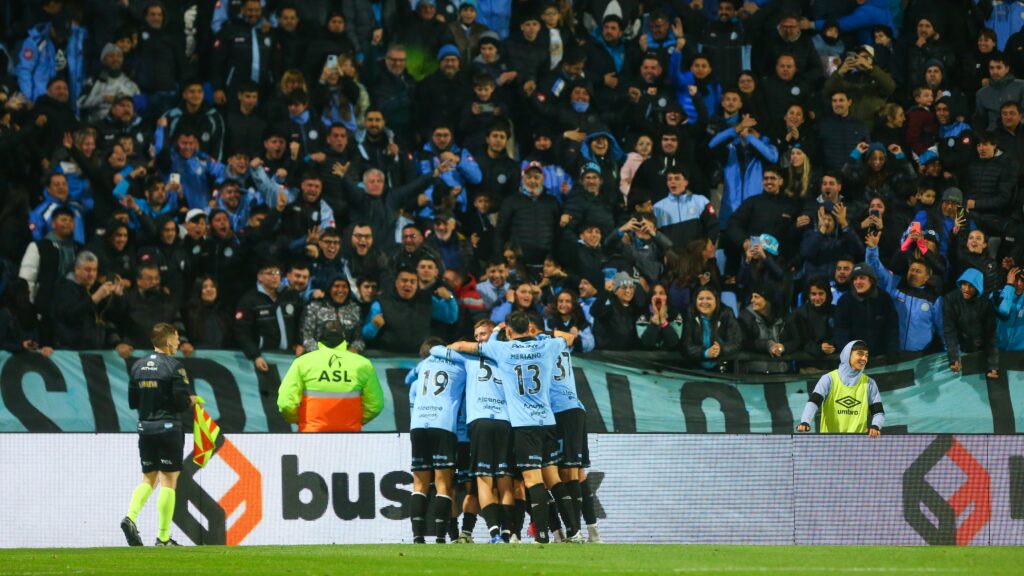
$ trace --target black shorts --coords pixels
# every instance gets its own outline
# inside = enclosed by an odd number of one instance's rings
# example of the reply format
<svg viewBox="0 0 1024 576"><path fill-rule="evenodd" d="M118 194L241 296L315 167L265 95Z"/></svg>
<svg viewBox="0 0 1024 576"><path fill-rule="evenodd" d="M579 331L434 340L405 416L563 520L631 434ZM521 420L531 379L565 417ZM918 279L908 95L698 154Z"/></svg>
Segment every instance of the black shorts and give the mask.
<svg viewBox="0 0 1024 576"><path fill-rule="evenodd" d="M470 423L470 460L471 464L470 469L472 475L487 477L508 476L512 474L512 428L508 421L482 418Z"/></svg>
<svg viewBox="0 0 1024 576"><path fill-rule="evenodd" d="M589 461L589 450L587 450L586 421L586 411L576 408L555 414L557 430L562 452L559 468L578 468L584 466L584 454Z"/></svg>
<svg viewBox="0 0 1024 576"><path fill-rule="evenodd" d="M418 428L412 430L410 434L412 450L412 471L422 471L438 469L448 469L456 467L456 452L457 438L454 433L438 428Z"/></svg>
<svg viewBox="0 0 1024 576"><path fill-rule="evenodd" d="M547 426L532 426L513 428L514 448L516 466L521 470L530 470L557 465L560 459L560 452L555 424Z"/></svg>
<svg viewBox="0 0 1024 576"><path fill-rule="evenodd" d="M467 442L458 442L456 450L456 465L455 480L456 484L464 484L470 482L472 479L470 471L470 444Z"/></svg>
<svg viewBox="0 0 1024 576"><path fill-rule="evenodd" d="M156 471L165 472L180 472L182 468L184 445L184 433L180 422L166 420L140 422L138 443L142 472L147 473Z"/></svg>

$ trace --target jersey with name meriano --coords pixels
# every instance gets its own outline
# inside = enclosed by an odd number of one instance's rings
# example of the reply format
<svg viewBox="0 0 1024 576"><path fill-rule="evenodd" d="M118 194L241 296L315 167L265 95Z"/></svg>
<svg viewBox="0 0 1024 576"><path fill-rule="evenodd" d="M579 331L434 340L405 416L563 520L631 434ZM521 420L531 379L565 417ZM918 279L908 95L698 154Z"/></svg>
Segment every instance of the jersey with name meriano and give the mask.
<svg viewBox="0 0 1024 576"><path fill-rule="evenodd" d="M436 428L455 433L461 404L465 393L466 373L462 356L442 346L436 346L431 349L429 356L421 361L413 370L415 377L411 373L407 380L410 384L410 404L411 410L410 429L425 428Z"/></svg>
<svg viewBox="0 0 1024 576"><path fill-rule="evenodd" d="M489 340L479 346L482 355L493 360L498 368L498 376L505 390L510 421L513 427L539 426L555 424L551 403L551 385L557 361L567 345L562 338L539 339L525 338L505 342Z"/></svg>

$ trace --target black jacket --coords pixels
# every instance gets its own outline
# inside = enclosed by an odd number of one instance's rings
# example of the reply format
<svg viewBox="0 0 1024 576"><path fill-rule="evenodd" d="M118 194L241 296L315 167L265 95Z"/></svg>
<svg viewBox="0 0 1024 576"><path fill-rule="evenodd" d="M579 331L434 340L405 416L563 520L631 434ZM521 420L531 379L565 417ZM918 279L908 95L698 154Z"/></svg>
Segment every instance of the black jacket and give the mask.
<svg viewBox="0 0 1024 576"><path fill-rule="evenodd" d="M177 326L183 342L187 342L178 311L173 299L159 289L147 293L143 293L133 286L111 304L116 318L122 340L135 348L145 348L150 346L150 337L153 326L158 323L169 323Z"/></svg>
<svg viewBox="0 0 1024 576"><path fill-rule="evenodd" d="M709 320L710 324L710 338L712 343L719 342L721 350L717 362L728 359L734 354L740 350L743 342L743 335L741 327L731 309L720 304ZM709 347L704 345L703 324L700 314L691 309L691 313L684 326L682 342L684 354L691 363L698 365L707 361L715 361L704 357L705 350Z"/></svg>
<svg viewBox="0 0 1024 576"><path fill-rule="evenodd" d="M726 228L726 235L735 246L742 247L745 240L766 233L771 235L778 240L781 253L786 262L796 254L799 245L800 233L795 224L797 218L800 214L801 204L799 200L787 197L781 193L775 194L762 193L744 200L730 218Z"/></svg>
<svg viewBox="0 0 1024 576"><path fill-rule="evenodd" d="M961 354L984 351L986 359L986 370L999 369L999 358L996 335L996 317L991 300L983 294L979 293L969 300L965 300L958 287L946 295L943 300L943 327L949 364L960 361Z"/></svg>
<svg viewBox="0 0 1024 576"><path fill-rule="evenodd" d="M640 342L636 327L637 320L646 311L645 294L638 286L634 293L634 297L628 305L623 305L619 299L612 293L602 291L597 297L590 310L594 320L593 329L597 348L601 350L634 350L640 348Z"/></svg>
<svg viewBox="0 0 1024 576"><path fill-rule="evenodd" d="M502 203L498 218L496 238L496 251L501 254L504 244L510 240L516 241L525 253L530 252L537 256L541 257L546 253L553 251L559 223L560 211L556 200L550 195L542 192L533 199L519 192Z"/></svg>
<svg viewBox="0 0 1024 576"><path fill-rule="evenodd" d="M119 340L115 332L102 317L112 302L110 297L103 300L98 305L93 302L90 291L69 278L63 278L57 285L53 293L51 313L54 347L73 350L98 350L112 348ZM94 284L93 291L99 286Z"/></svg>
<svg viewBox="0 0 1024 576"><path fill-rule="evenodd" d="M303 304L298 293L289 289L278 290L277 299L273 300L262 290L252 289L238 301L235 314L234 335L236 342L247 358L254 359L260 356L260 351L290 352L293 347L302 342L299 338L299 325ZM286 348L280 346L282 335L277 315L280 310L282 316L285 332L284 337Z"/></svg>
<svg viewBox="0 0 1024 576"><path fill-rule="evenodd" d="M816 358L827 356L821 349L821 344L826 342L835 346L834 319L835 307L828 300L822 307L814 307L810 301L806 301L792 314L799 334L801 346L800 350Z"/></svg>
<svg viewBox="0 0 1024 576"><path fill-rule="evenodd" d="M884 355L899 352L898 316L890 296L874 288L867 298L859 297L852 289L840 299L835 311L834 322L835 341L832 343L840 350L851 340L863 340L873 353Z"/></svg>

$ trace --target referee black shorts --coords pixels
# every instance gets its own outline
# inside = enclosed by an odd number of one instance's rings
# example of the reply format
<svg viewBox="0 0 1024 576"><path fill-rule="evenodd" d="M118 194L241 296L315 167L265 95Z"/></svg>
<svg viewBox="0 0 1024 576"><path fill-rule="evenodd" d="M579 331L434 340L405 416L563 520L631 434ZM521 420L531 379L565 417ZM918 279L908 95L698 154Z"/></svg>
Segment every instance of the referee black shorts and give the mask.
<svg viewBox="0 0 1024 576"><path fill-rule="evenodd" d="M411 430L410 436L412 451L412 471L423 471L439 469L449 469L456 468L457 438L454 433L438 428L418 428Z"/></svg>
<svg viewBox="0 0 1024 576"><path fill-rule="evenodd" d="M483 418L470 422L470 475L487 477L508 476L512 474L512 428L508 421Z"/></svg>
<svg viewBox="0 0 1024 576"><path fill-rule="evenodd" d="M175 420L161 420L159 421L145 421L138 423L139 437L138 443L142 472L149 473L156 471L163 472L181 472L184 447L184 433L180 422Z"/></svg>
<svg viewBox="0 0 1024 576"><path fill-rule="evenodd" d="M538 469L559 464L560 454L555 424L547 426L530 426L513 428L513 432L515 456L515 461L517 468L524 471Z"/></svg>
<svg viewBox="0 0 1024 576"><path fill-rule="evenodd" d="M562 452L559 468L579 468L584 466L584 454L589 461L589 450L587 450L586 423L586 411L576 408L555 414L557 430Z"/></svg>

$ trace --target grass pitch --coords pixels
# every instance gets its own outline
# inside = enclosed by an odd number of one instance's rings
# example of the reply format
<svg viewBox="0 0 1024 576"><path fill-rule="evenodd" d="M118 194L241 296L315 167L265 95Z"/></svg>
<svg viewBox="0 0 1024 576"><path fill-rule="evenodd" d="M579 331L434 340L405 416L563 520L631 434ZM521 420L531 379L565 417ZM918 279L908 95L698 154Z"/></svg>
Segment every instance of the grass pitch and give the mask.
<svg viewBox="0 0 1024 576"><path fill-rule="evenodd" d="M613 574L844 574L1021 574L1024 552L1021 548L981 547L974 548L882 547L808 547L654 545L543 545L494 546L477 544L460 546L362 545L308 546L140 548L0 550L0 574L23 575L50 575L151 574L160 576L206 574L221 576L363 574L412 575L473 575L500 574L535 576Z"/></svg>

